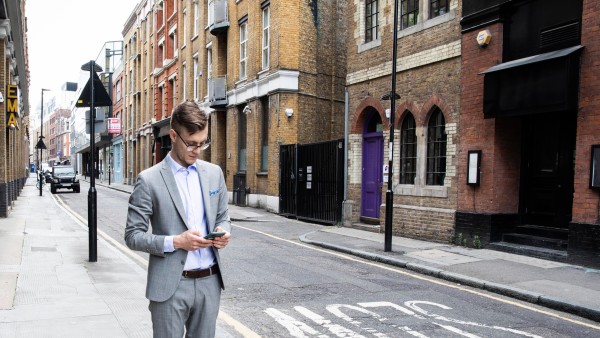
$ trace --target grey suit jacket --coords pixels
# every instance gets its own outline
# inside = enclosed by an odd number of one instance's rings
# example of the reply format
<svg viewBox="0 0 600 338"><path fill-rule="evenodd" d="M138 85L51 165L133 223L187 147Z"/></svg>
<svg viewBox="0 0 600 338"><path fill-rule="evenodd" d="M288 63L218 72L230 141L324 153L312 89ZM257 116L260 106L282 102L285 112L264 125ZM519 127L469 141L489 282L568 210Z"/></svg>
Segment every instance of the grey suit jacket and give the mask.
<svg viewBox="0 0 600 338"><path fill-rule="evenodd" d="M172 171L167 162L163 161L141 172L130 196L126 227L124 236L126 244L131 249L150 253L147 281L146 296L149 300L160 302L169 299L174 293L179 283L187 256L187 251L180 249L170 253L163 253L163 244L166 236L179 234L189 229L186 223L185 212ZM228 211L228 199L226 186L222 170L219 166L203 161L197 160L197 166L205 210L205 215L208 227L211 231L220 225L224 230L231 232L231 224ZM213 247L213 251L219 265L220 259L218 250ZM220 281L221 287L224 288L221 268ZM150 234L148 231L150 224L152 229Z"/></svg>

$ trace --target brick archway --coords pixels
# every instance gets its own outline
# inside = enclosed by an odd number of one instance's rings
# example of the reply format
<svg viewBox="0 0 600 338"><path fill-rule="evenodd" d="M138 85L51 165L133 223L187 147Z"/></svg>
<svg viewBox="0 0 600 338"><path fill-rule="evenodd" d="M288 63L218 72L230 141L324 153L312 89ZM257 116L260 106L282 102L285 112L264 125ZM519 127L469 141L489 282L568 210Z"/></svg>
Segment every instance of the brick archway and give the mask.
<svg viewBox="0 0 600 338"><path fill-rule="evenodd" d="M369 115L364 113L368 111L370 107L379 113L384 129L389 129L389 123L385 115L385 109L379 100L372 97L367 97L361 102L355 111L353 119L351 125L350 132L356 134L361 134L364 128L365 122Z"/></svg>
<svg viewBox="0 0 600 338"><path fill-rule="evenodd" d="M433 95L422 105L419 116L424 119L417 124L426 125L428 121L434 106L437 106L441 111L444 117L446 123L452 123L452 109L439 95Z"/></svg>
<svg viewBox="0 0 600 338"><path fill-rule="evenodd" d="M404 101L396 108L395 122L394 124L396 129L399 129L403 120L407 114L409 111L413 116L418 126L419 119L420 113L419 115L420 110L416 102L412 101Z"/></svg>

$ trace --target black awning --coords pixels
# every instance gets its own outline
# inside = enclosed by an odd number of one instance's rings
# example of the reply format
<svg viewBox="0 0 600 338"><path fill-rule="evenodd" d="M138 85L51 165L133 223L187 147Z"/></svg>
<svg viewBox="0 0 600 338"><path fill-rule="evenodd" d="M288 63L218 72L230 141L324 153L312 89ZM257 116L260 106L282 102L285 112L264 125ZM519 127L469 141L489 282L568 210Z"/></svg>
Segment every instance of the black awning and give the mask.
<svg viewBox="0 0 600 338"><path fill-rule="evenodd" d="M480 73L485 75L484 84L484 118L510 116L517 116L573 110L577 108L577 100L579 73L579 51L584 47L579 45L565 49L533 56L504 63L494 66Z"/></svg>

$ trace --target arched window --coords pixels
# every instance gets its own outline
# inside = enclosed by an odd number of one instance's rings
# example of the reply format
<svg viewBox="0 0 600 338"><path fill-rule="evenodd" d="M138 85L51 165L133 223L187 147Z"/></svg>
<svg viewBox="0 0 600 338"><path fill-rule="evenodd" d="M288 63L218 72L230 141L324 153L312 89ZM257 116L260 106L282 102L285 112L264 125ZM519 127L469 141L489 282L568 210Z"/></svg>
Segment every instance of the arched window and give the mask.
<svg viewBox="0 0 600 338"><path fill-rule="evenodd" d="M366 125L365 126L365 133L383 132L383 126L381 118L377 111L373 109L370 113L369 119Z"/></svg>
<svg viewBox="0 0 600 338"><path fill-rule="evenodd" d="M417 146L416 129L415 119L411 113L408 113L404 119L401 128L400 158L400 184L415 184L416 170Z"/></svg>
<svg viewBox="0 0 600 338"><path fill-rule="evenodd" d="M447 138L445 130L445 120L443 114L440 109L436 107L429 120L427 133L426 185L438 185L443 186L446 172L446 152Z"/></svg>

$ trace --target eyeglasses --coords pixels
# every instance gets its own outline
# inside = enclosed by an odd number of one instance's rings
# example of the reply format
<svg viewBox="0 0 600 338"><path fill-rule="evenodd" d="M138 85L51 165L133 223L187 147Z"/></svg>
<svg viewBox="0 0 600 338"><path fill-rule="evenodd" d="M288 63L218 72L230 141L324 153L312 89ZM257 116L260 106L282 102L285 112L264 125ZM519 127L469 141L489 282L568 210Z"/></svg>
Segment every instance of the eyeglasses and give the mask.
<svg viewBox="0 0 600 338"><path fill-rule="evenodd" d="M206 149L210 146L211 141L208 138L203 142L197 145L192 144L188 144L181 136L178 132L178 131L173 129L185 145L186 146L186 150L192 152L196 150L196 149L200 149L202 151Z"/></svg>

